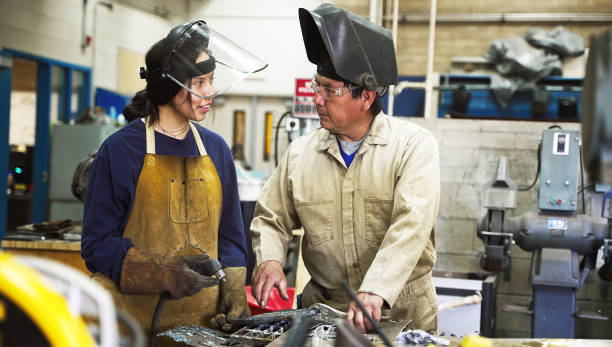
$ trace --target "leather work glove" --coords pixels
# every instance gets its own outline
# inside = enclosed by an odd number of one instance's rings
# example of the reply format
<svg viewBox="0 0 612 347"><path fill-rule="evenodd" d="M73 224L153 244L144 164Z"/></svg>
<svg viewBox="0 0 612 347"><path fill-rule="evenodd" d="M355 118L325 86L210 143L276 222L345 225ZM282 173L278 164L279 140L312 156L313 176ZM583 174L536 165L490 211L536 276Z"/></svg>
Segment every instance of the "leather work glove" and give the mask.
<svg viewBox="0 0 612 347"><path fill-rule="evenodd" d="M165 292L169 293L171 299L178 299L196 294L203 288L211 287L218 284L218 280L213 278L203 276L189 268L188 264L180 258L176 256L163 256L145 251L135 247L133 247L128 250L124 259L121 271L120 292L127 294L161 294Z"/></svg>
<svg viewBox="0 0 612 347"><path fill-rule="evenodd" d="M232 319L248 316L250 316L250 311L248 307L245 289L246 277L246 267L229 267L224 269L227 281L220 284L220 298L218 310L218 314L210 321L211 328L228 332L232 332L234 328L231 323Z"/></svg>

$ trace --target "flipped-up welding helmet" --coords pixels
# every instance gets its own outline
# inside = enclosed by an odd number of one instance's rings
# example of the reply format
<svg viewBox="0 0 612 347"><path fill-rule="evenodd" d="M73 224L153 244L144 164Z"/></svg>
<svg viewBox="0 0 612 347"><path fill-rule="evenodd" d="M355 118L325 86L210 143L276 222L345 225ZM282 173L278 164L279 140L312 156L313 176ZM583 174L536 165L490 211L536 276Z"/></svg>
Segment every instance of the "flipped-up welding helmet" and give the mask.
<svg viewBox="0 0 612 347"><path fill-rule="evenodd" d="M194 95L203 98L212 98L223 93L250 75L266 68L267 64L244 49L211 28L202 19L180 25L172 29L164 40L164 54L159 71L147 71L141 67L141 78L152 79L159 78L168 79L185 89ZM191 81L212 72L214 77L214 91L210 89L197 88Z"/></svg>
<svg viewBox="0 0 612 347"><path fill-rule="evenodd" d="M397 85L398 78L397 65L394 46L390 31L346 10L329 3L323 3L313 10L299 9L299 18L304 42L309 61L317 65L317 72L325 76L338 80L344 80L363 87L368 90L374 90L381 96L385 94L389 85Z"/></svg>

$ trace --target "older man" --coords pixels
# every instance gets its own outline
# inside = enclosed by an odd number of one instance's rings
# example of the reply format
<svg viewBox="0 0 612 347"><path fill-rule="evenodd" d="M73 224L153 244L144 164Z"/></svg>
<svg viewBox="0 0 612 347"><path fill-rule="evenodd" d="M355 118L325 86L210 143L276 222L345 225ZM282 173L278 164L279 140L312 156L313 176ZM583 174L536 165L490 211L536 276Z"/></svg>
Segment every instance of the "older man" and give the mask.
<svg viewBox="0 0 612 347"><path fill-rule="evenodd" d="M347 311L347 319L363 331L374 329L342 288L343 281L349 283L368 312L377 320L388 313L395 320L413 320L412 327L433 332L437 329L437 300L430 273L436 260L434 227L439 201L439 160L437 142L430 132L412 123L382 114L381 96L385 94L388 86L397 83L397 67L394 48L389 31L335 5L323 4L312 11L299 9L300 23L308 57L318 68L312 83L321 127L291 143L279 166L267 182L258 201L251 229L257 264L252 283L253 293L260 305L265 306L273 287L277 287L281 295L286 298L286 282L282 267L293 229L304 227L304 240L302 247L304 263L312 278L302 293L303 307L319 301Z"/></svg>

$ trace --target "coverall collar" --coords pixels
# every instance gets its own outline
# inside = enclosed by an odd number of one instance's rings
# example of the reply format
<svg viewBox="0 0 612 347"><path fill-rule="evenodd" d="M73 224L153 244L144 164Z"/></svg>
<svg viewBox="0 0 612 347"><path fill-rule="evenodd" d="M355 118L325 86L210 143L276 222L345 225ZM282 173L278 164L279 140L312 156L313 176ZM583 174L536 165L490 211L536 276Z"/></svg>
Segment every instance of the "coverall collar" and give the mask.
<svg viewBox="0 0 612 347"><path fill-rule="evenodd" d="M363 144L380 145L385 145L389 143L390 130L388 122L384 119L388 117L381 111L373 120L369 130L364 140L361 147L365 147ZM337 146L336 135L331 133L327 130L323 129L320 136L321 136L318 150L323 151L329 150L328 149L333 146Z"/></svg>

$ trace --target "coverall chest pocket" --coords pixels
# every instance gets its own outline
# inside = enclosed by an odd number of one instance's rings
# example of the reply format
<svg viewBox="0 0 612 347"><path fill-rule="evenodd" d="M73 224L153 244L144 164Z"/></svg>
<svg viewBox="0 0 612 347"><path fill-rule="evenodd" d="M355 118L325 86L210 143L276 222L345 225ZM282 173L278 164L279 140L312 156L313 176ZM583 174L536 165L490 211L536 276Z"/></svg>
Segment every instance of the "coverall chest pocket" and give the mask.
<svg viewBox="0 0 612 347"><path fill-rule="evenodd" d="M323 200L325 201L301 202L296 203L296 210L305 232L304 235L306 242L312 246L317 246L333 239L333 200Z"/></svg>
<svg viewBox="0 0 612 347"><path fill-rule="evenodd" d="M170 220L175 223L192 223L202 221L208 218L209 215L206 183L203 178L194 178L190 179L170 179L169 192L169 204Z"/></svg>
<svg viewBox="0 0 612 347"><path fill-rule="evenodd" d="M365 198L364 203L364 216L365 222L366 240L377 245L381 243L390 225L393 205L393 200L380 199L376 198Z"/></svg>

